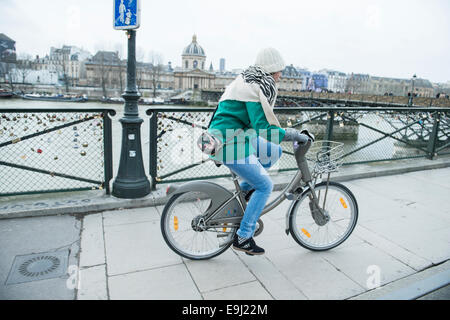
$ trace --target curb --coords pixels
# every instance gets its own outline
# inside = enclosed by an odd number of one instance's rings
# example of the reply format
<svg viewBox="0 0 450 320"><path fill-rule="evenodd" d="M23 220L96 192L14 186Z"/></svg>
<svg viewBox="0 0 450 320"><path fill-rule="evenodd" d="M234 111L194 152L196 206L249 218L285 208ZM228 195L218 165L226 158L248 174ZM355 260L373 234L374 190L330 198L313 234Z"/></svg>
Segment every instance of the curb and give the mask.
<svg viewBox="0 0 450 320"><path fill-rule="evenodd" d="M348 299L351 300L415 300L448 285L450 282L450 259L438 264L425 269L398 280L388 283L383 286L363 293Z"/></svg>
<svg viewBox="0 0 450 320"><path fill-rule="evenodd" d="M157 189L145 197L138 199L121 199L105 195L104 193L92 195L87 193L82 195L78 193L75 197L65 194L43 208L36 209L37 204L43 205L41 198L38 203L19 204L12 207L27 207L26 209L11 211L2 213L1 210L4 205L0 201L0 219L7 219L57 215L72 214L82 214L86 215L106 211L139 208L153 206L158 206L166 204L169 199L165 194L166 187L170 184L160 184ZM332 181L341 182L408 173L412 172L445 168L450 167L450 157L434 160L420 159L422 160L405 160L389 161L360 165L354 165L343 167L340 171L335 173L331 178ZM274 183L274 191L281 191L285 188L294 171L271 176ZM234 189L233 183L228 178L221 178L208 180L220 184L230 190ZM61 202L70 202L72 203L78 201L83 204L69 205L61 205ZM75 201L66 200L77 198Z"/></svg>

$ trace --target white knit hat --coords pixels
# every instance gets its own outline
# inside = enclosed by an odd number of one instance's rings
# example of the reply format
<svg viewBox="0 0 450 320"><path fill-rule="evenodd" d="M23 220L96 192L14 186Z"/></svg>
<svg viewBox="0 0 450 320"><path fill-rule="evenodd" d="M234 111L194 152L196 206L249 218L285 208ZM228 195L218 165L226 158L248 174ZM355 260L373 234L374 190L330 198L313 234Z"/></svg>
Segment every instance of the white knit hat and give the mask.
<svg viewBox="0 0 450 320"><path fill-rule="evenodd" d="M255 65L261 67L265 71L269 73L273 73L278 72L284 70L286 66L284 61L280 53L276 49L272 48L265 48L260 51L257 56L256 60Z"/></svg>

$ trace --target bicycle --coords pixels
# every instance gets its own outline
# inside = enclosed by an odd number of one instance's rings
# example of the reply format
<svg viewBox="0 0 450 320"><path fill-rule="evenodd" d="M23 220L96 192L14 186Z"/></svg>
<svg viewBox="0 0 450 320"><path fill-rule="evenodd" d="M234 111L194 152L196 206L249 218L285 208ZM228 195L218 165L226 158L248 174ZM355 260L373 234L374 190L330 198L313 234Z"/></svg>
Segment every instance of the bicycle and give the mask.
<svg viewBox="0 0 450 320"><path fill-rule="evenodd" d="M342 164L343 143L328 141L313 142L309 140L306 144L298 146L293 152L299 169L291 181L277 197L265 206L258 221L254 237L260 235L264 227L261 217L275 208L286 199L293 201L286 214L286 235L290 234L299 245L313 251L325 251L339 246L351 235L356 225L358 217L358 207L356 199L351 191L342 184L330 180L330 173L337 171ZM197 181L185 183L179 186L170 184L165 193L170 197L164 208L161 218L161 231L167 245L180 256L193 260L204 260L213 258L224 252L231 246L234 235L238 229L246 208L246 203L243 192L240 188L237 175L230 170L236 191L232 192L215 183L207 181ZM313 168L311 173L308 162L312 162ZM326 181L321 181L324 174L328 175Z"/></svg>

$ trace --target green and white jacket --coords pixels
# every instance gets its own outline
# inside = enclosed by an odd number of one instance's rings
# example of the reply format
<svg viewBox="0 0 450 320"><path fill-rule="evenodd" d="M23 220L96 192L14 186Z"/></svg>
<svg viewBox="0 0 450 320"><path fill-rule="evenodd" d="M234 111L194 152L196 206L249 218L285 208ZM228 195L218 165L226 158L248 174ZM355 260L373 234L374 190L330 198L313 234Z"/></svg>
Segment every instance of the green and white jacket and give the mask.
<svg viewBox="0 0 450 320"><path fill-rule="evenodd" d="M240 74L226 89L219 102L218 108L212 120L208 131L221 139L226 144L212 159L222 162L233 160L243 159L256 152L250 141L257 136L259 136L273 143L280 144L283 139L285 134L285 130L281 128L278 120L273 112L276 96L271 106L257 83L246 83ZM236 130L242 129L233 138L233 133L237 132Z"/></svg>

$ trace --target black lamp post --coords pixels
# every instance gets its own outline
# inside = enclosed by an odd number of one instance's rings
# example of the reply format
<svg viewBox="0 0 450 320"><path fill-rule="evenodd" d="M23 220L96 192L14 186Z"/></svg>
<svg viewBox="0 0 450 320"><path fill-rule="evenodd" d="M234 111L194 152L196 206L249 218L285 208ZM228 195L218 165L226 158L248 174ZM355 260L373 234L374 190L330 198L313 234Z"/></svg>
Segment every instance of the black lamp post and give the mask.
<svg viewBox="0 0 450 320"><path fill-rule="evenodd" d="M124 116L120 121L122 125L122 141L120 163L117 177L113 184L113 189L112 194L117 197L131 199L144 197L150 193L150 183L145 173L142 157L140 128L143 121L139 116L138 105L138 101L140 97L136 83L136 30L127 30L128 40L127 82L126 92L121 96L125 99Z"/></svg>

